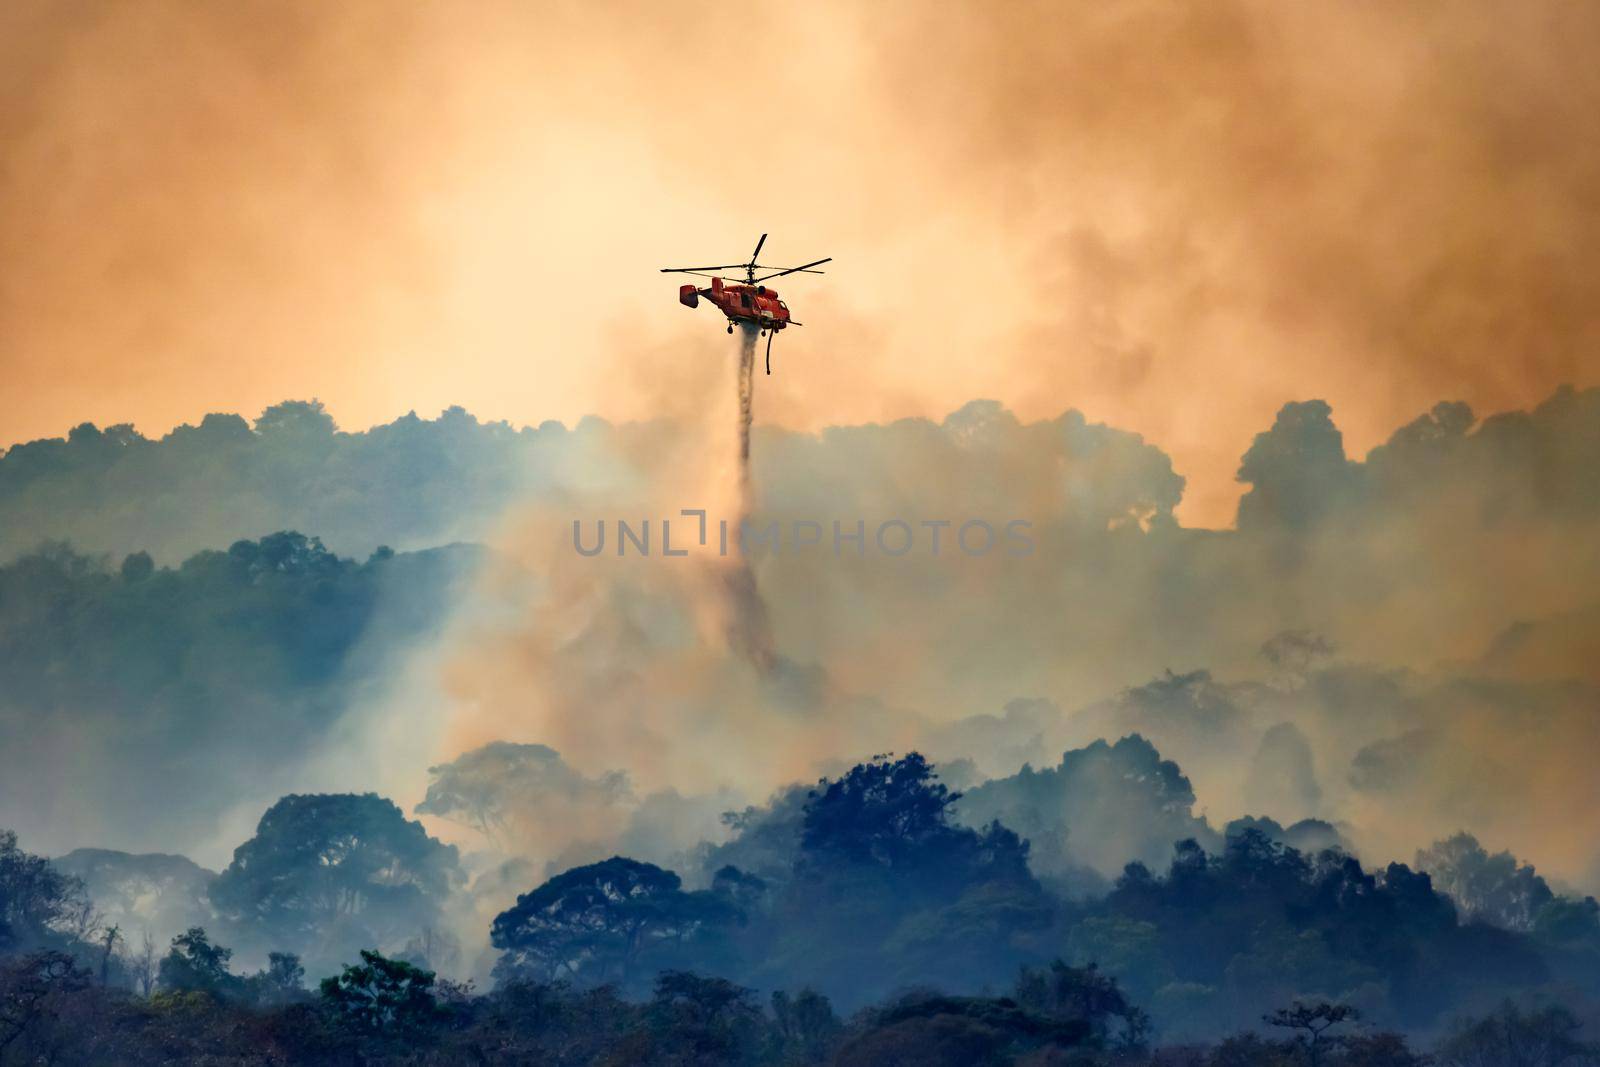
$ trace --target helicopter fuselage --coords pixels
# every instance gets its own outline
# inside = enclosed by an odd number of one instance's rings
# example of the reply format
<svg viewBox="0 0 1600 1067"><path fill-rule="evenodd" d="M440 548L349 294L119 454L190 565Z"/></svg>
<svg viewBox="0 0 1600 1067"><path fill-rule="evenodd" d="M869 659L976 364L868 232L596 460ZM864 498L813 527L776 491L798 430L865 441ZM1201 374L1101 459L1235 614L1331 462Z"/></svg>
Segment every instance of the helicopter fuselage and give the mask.
<svg viewBox="0 0 1600 1067"><path fill-rule="evenodd" d="M698 288L690 283L680 286L679 301L690 308L698 307L699 297L704 296L728 318L731 328L734 323L747 323L765 330L781 330L793 323L786 303L780 299L777 291L763 285L732 283L724 283L720 277L713 277L709 288Z"/></svg>

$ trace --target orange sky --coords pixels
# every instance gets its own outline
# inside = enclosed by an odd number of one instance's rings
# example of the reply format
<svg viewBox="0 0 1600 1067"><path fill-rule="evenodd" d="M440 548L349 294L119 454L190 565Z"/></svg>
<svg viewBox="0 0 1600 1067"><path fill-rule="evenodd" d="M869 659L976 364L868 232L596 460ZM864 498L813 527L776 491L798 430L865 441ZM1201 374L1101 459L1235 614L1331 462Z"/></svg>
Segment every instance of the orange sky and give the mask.
<svg viewBox="0 0 1600 1067"><path fill-rule="evenodd" d="M131 422L150 435L218 409L252 414L282 398L319 396L347 429L459 403L485 418L637 417L692 408L704 399L695 363L732 356L712 310L683 310L658 265L738 260L765 229L769 263L835 256L827 274L781 287L804 327L778 341L774 377L758 382L757 418L802 427L948 411L977 395L1000 399L1031 419L1075 407L1160 443L1191 482L1181 516L1200 525L1231 520L1238 457L1286 399L1327 398L1357 453L1439 399L1467 399L1479 412L1534 403L1560 383L1595 384L1600 323L1600 144L1591 126L1600 109L1600 7L1591 4L905 3L715 6L591 3L73 3L16 0L0 8L0 444L62 433L76 421Z"/></svg>

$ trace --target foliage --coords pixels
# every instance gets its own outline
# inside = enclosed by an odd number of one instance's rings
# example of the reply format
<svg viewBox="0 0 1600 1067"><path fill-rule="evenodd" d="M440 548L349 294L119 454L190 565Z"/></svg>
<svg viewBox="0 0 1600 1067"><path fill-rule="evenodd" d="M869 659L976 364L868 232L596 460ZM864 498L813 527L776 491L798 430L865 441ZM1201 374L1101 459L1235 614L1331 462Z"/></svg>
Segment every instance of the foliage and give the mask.
<svg viewBox="0 0 1600 1067"><path fill-rule="evenodd" d="M389 959L374 951L364 950L360 954L361 963L345 967L339 976L324 978L320 986L321 1000L334 1017L338 1026L363 1036L384 1035L392 1039L411 1040L427 1035L438 1025L443 1010L434 996L435 973L402 961Z"/></svg>
<svg viewBox="0 0 1600 1067"><path fill-rule="evenodd" d="M267 967L250 979L258 1002L269 1004L294 1002L304 993L305 969L298 956L292 953L274 951L269 953Z"/></svg>
<svg viewBox="0 0 1600 1067"><path fill-rule="evenodd" d="M959 1067L969 1064L1008 1064L1029 1053L1078 1048L1091 1041L1091 1023L1082 1017L1044 1015L1011 998L955 997L916 991L883 1008L866 1012L858 1032L843 1044L833 1062L841 1067L883 1064L923 1064Z"/></svg>
<svg viewBox="0 0 1600 1067"><path fill-rule="evenodd" d="M1262 1017L1269 1026L1290 1030L1295 1034L1294 1041L1304 1048L1309 1065L1316 1067L1323 1063L1330 1049L1337 1049L1345 1043L1342 1035L1329 1033L1334 1028L1359 1018L1359 1013L1352 1005L1323 1002L1313 1003L1298 1002L1287 1008L1280 1008Z"/></svg>
<svg viewBox="0 0 1600 1067"><path fill-rule="evenodd" d="M1111 1043L1124 1050L1140 1049L1146 1044L1150 1031L1149 1016L1125 996L1114 977L1104 975L1092 964L1086 968L1073 968L1056 959L1045 969L1024 968L1016 984L1015 998L1023 1007L1049 1018L1073 1020L1085 1024L1087 1036L1102 1044Z"/></svg>
<svg viewBox="0 0 1600 1067"><path fill-rule="evenodd" d="M482 530L482 525L460 530L464 519L491 520L519 492L546 479L553 463L571 452L572 438L558 423L518 432L504 423L481 423L460 408L450 408L432 421L409 415L361 433L340 433L326 410L316 401L288 401L268 408L251 424L236 414L210 414L197 425L182 425L161 439L148 439L126 424L101 429L85 422L66 437L18 444L0 456L0 559L49 539L69 539L100 552L147 548L159 560L179 559L203 547L287 526L319 529L344 552L367 554L383 543L438 544Z"/></svg>
<svg viewBox="0 0 1600 1067"><path fill-rule="evenodd" d="M0 1062L4 1062L7 1050L32 1027L60 1011L62 999L89 986L89 975L80 969L70 955L56 950L47 950L9 959L0 959Z"/></svg>
<svg viewBox="0 0 1600 1067"><path fill-rule="evenodd" d="M1167 855L1174 840L1212 834L1193 811L1196 800L1190 781L1173 761L1163 759L1155 746L1137 733L1109 744L1102 740L1064 753L1057 766L1038 770L1025 766L1013 776L991 780L969 791L957 807L965 821L977 825L996 820L1024 835L1031 843L1030 855L1041 874L1066 875L1074 865L1084 865L1111 876L1131 858L1152 863Z"/></svg>
<svg viewBox="0 0 1600 1067"><path fill-rule="evenodd" d="M1268 1017L1319 1037L1277 1042L1244 1032L1207 1045L1150 1045L1141 1013L1110 976L1060 963L1022 972L1008 993L960 996L916 988L840 1021L826 998L812 991L775 992L765 1008L749 989L719 976L664 970L638 1001L621 998L614 987L511 981L483 996L436 980L432 972L364 950L359 961L324 981L315 1001L299 996L265 999L172 989L144 998L98 984L65 953L52 952L0 959L0 1062L149 1065L194 1061L213 1064L326 1063L441 1065L534 1063L698 1067L804 1067L808 1065L1015 1065L1019 1067L1309 1067L1313 1044L1325 1067L1421 1067L1429 1061L1400 1034L1384 1031L1328 1033L1355 1017L1346 1005L1301 1003ZM1555 1006L1529 1011L1507 1005L1489 1017L1464 1022L1440 1044L1438 1062L1446 1067L1572 1067L1594 1061L1571 1013ZM228 982L228 952L194 930L175 943L174 954L215 986ZM299 973L292 958L281 957L242 985L273 982L285 988Z"/></svg>
<svg viewBox="0 0 1600 1067"><path fill-rule="evenodd" d="M249 794L323 744L359 685L371 679L386 656L438 625L453 590L478 556L474 550L454 548L359 562L334 556L315 538L286 531L192 556L179 567L144 572L54 544L0 567L0 809L21 813L26 831L49 809L65 820L82 811L84 823L58 822L51 828L75 837L92 832L152 850L213 835L226 800ZM55 751L72 753L70 793L54 761L36 755Z"/></svg>
<svg viewBox="0 0 1600 1067"><path fill-rule="evenodd" d="M158 981L163 990L180 993L193 992L206 994L218 998L237 996L242 988L241 980L229 972L229 963L233 954L233 949L212 944L205 930L195 926L174 938L169 953L159 964Z"/></svg>
<svg viewBox="0 0 1600 1067"><path fill-rule="evenodd" d="M1581 1025L1568 1008L1555 1004L1526 1012L1508 1001L1495 1013L1459 1026L1438 1048L1438 1063L1443 1067L1575 1067L1582 1064L1600 1063L1600 1047L1579 1039Z"/></svg>
<svg viewBox="0 0 1600 1067"><path fill-rule="evenodd" d="M880 990L914 982L963 983L1002 980L1023 958L1019 939L1046 926L1053 913L1051 901L1028 870L1028 844L998 822L977 830L954 822L951 809L960 797L942 784L920 753L895 759L884 755L858 765L837 779L823 779L804 802L793 866L785 882L775 890L771 906L754 920L744 946L747 957L762 960L749 977L781 974L858 1004Z"/></svg>
<svg viewBox="0 0 1600 1067"><path fill-rule="evenodd" d="M212 882L209 899L233 928L260 940L320 959L362 944L386 944L437 922L443 901L460 879L457 850L430 837L419 822L409 821L394 803L370 794L287 795L261 817L255 836L235 849L233 862Z"/></svg>
<svg viewBox="0 0 1600 1067"><path fill-rule="evenodd" d="M1490 855L1472 835L1463 832L1436 842L1427 849L1417 851L1415 863L1417 868L1428 872L1440 890L1448 894L1466 916L1513 930L1532 930L1539 911L1556 898L1554 893L1531 865L1519 864L1508 851Z"/></svg>
<svg viewBox="0 0 1600 1067"><path fill-rule="evenodd" d="M194 924L214 924L208 901L208 888L215 874L182 856L163 854L134 854L113 850L84 848L53 859L50 864L58 870L82 881L83 887L106 922L118 924L130 942L140 941L148 933L154 943L164 943Z"/></svg>
<svg viewBox="0 0 1600 1067"><path fill-rule="evenodd" d="M869 863L885 866L903 866L925 858L929 846L955 833L949 825L948 810L961 796L940 783L927 761L917 752L896 761L884 755L857 766L836 780L823 780L807 800L801 847L819 862Z"/></svg>
<svg viewBox="0 0 1600 1067"><path fill-rule="evenodd" d="M518 811L525 815L537 811L542 818L567 804L615 804L632 798L627 775L615 771L594 779L587 778L567 764L556 751L544 745L501 742L491 743L469 751L450 762L428 768L431 780L424 798L414 809L416 814L432 815L461 822L494 839Z"/></svg>
<svg viewBox="0 0 1600 1067"><path fill-rule="evenodd" d="M569 870L520 897L514 906L497 916L491 928L491 943L504 952L496 974L504 980L516 977L550 981L562 976L589 985L615 981L628 988L636 977L642 959L680 948L704 930L736 921L739 913L723 897L707 892L683 892L680 877L653 865L615 856L603 862Z"/></svg>
<svg viewBox="0 0 1600 1067"><path fill-rule="evenodd" d="M88 901L81 880L62 873L43 857L27 853L19 847L16 832L0 829L0 952L12 952L50 946L63 946L66 942L64 926L71 916L85 909Z"/></svg>
<svg viewBox="0 0 1600 1067"><path fill-rule="evenodd" d="M1191 843L1181 843L1163 878L1140 865L1130 865L1108 897L1084 905L1075 929L1120 930L1119 940L1073 936L1073 944L1094 945L1123 962L1119 975L1130 989L1160 1006L1159 1022L1175 1033L1213 1034L1219 1025L1246 1026L1252 1020L1240 1007L1315 995L1331 999L1359 991L1388 1024L1423 1025L1436 1022L1446 1008L1487 991L1542 983L1550 978L1550 965L1534 942L1484 927L1461 925L1449 900L1434 890L1428 877L1396 864L1375 873L1334 849L1309 857L1248 827L1229 837L1223 852L1213 856ZM1162 990L1190 989L1180 1001Z"/></svg>

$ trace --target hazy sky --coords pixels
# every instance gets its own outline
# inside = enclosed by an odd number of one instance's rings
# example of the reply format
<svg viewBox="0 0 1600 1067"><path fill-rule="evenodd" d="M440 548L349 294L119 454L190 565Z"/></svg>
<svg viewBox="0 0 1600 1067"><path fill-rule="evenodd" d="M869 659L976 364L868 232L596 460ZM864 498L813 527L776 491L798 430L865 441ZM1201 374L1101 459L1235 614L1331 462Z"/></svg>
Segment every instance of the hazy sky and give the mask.
<svg viewBox="0 0 1600 1067"><path fill-rule="evenodd" d="M1439 399L1465 399L1481 411L1536 402L1559 383L1599 381L1600 237L1599 6L1592 4L906 3L702 6L649 3L82 3L11 0L0 16L0 444L61 433L77 421L131 421L151 435L218 409L252 414L282 398L319 396L348 429L458 402L484 418L638 417L696 407L714 376L699 369L734 352L713 311L682 309L659 265L740 260L764 230L768 263L836 257L827 274L780 287L804 326L778 340L774 376L758 382L757 419L799 427L945 412L976 396L996 397L1030 419L1073 407L1151 438L1191 481L1181 516L1192 524L1231 521L1238 457L1286 399L1325 397L1358 454Z"/></svg>

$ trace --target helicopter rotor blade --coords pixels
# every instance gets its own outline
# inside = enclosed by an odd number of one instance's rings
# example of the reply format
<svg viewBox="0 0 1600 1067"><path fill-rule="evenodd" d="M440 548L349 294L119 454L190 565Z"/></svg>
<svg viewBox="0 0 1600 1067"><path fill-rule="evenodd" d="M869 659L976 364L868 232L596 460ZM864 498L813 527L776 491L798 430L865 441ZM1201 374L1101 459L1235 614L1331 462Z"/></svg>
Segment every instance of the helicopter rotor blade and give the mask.
<svg viewBox="0 0 1600 1067"><path fill-rule="evenodd" d="M814 271L810 269L824 263L831 262L831 256L797 267L781 270L753 280L760 281L798 272L819 273L826 273L819 271Z"/></svg>
<svg viewBox="0 0 1600 1067"><path fill-rule="evenodd" d="M754 265L758 258L762 247L769 234L763 233L758 241L749 264Z"/></svg>
<svg viewBox="0 0 1600 1067"><path fill-rule="evenodd" d="M682 272L712 271L744 268L748 264L741 264L706 266L701 266L693 268L664 268L659 271L663 273Z"/></svg>

